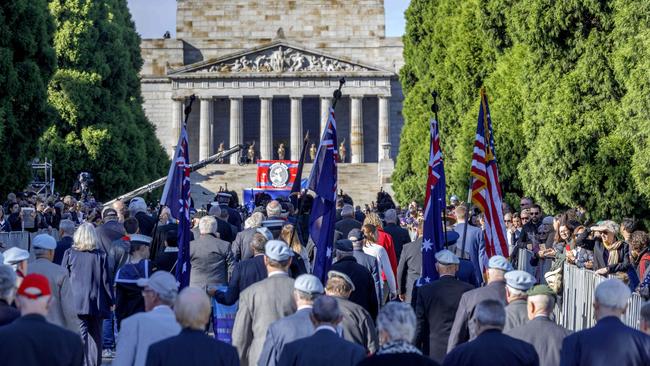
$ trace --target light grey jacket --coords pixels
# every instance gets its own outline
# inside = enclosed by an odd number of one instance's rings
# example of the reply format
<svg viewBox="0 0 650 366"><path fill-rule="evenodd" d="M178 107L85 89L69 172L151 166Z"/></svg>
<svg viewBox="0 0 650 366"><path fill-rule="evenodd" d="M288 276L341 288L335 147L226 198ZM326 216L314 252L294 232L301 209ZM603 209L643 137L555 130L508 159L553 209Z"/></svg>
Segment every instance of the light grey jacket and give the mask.
<svg viewBox="0 0 650 366"><path fill-rule="evenodd" d="M35 273L43 275L48 279L52 293L50 307L46 318L50 322L65 328L79 334L79 327L77 314L73 302L73 296L68 273L64 268L43 258L38 258L29 263L28 268L28 273Z"/></svg>
<svg viewBox="0 0 650 366"><path fill-rule="evenodd" d="M139 312L123 320L121 324L121 328L117 338L116 354L111 366L145 366L147 354L150 345L162 340L176 335L180 333L181 327L177 322L173 310L168 306L162 305L156 307L148 312Z"/></svg>
<svg viewBox="0 0 650 366"><path fill-rule="evenodd" d="M233 258L231 250L231 244L212 235L201 235L190 243L190 257L191 263L190 286L205 289L210 286L228 285L228 278L229 268L233 266Z"/></svg>
<svg viewBox="0 0 650 366"><path fill-rule="evenodd" d="M258 362L258 366L275 366L278 362L283 349L285 345L296 340L310 336L314 333L314 326L310 319L311 307L307 307L299 310L294 314L278 320L271 324L267 332L262 352Z"/></svg>
<svg viewBox="0 0 650 366"><path fill-rule="evenodd" d="M519 327L505 331L503 333L531 344L535 349L539 357L540 366L556 366L560 365L560 356L564 338L573 332L555 323L547 317L540 316L531 320Z"/></svg>

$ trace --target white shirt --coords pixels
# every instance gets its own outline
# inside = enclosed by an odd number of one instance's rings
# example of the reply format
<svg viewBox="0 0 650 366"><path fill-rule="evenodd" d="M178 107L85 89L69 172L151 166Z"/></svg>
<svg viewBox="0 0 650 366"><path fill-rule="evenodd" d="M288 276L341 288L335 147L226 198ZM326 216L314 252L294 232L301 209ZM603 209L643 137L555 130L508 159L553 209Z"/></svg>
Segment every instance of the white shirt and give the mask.
<svg viewBox="0 0 650 366"><path fill-rule="evenodd" d="M385 249L381 246L377 244L372 243L368 243L363 246L363 252L374 257L378 260L379 266L379 270L385 275L390 292L392 296L396 296L397 292L396 285L396 279L392 269L388 255Z"/></svg>

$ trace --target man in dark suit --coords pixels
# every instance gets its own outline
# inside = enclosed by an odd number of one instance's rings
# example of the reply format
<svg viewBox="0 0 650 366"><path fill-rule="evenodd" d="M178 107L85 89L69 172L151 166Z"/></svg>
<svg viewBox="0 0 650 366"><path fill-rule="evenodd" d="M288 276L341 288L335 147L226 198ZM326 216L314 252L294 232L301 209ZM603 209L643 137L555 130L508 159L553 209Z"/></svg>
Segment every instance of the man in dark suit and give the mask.
<svg viewBox="0 0 650 366"><path fill-rule="evenodd" d="M485 250L485 246L482 229L471 225L467 225L465 220L467 208L463 203L455 208L455 214L458 222L454 225L454 231L460 235L455 245L448 248L455 254L461 258L466 258L470 260L474 267L474 274L476 279L475 283L482 285L484 281L482 276L487 260L487 256ZM463 240L465 241L463 248Z"/></svg>
<svg viewBox="0 0 650 366"><path fill-rule="evenodd" d="M354 366L364 358L366 353L363 348L338 336L336 327L342 320L342 315L337 300L328 296L321 296L315 300L311 314L311 320L315 328L314 335L290 343L285 346L278 363L279 366L309 365L314 366Z"/></svg>
<svg viewBox="0 0 650 366"><path fill-rule="evenodd" d="M54 256L53 263L60 265L62 261L65 251L71 247L73 243L73 237L75 230L75 224L70 220L66 219L61 221L59 225L59 231L60 239L57 243L57 247Z"/></svg>
<svg viewBox="0 0 650 366"><path fill-rule="evenodd" d="M353 229L348 235L348 239L352 242L353 248L352 256L356 259L357 263L365 267L370 272L374 282L375 288L375 292L379 300L382 289L383 283L381 279L381 273L379 270L379 265L377 259L373 256L366 254L363 250L363 235L362 231L358 229Z"/></svg>
<svg viewBox="0 0 650 366"><path fill-rule="evenodd" d="M249 286L266 278L268 274L264 261L264 247L268 239L262 233L255 233L250 244L254 254L252 258L241 261L235 264L228 286L227 292L218 291L214 294L217 300L220 304L231 305L235 303L239 298L240 293Z"/></svg>
<svg viewBox="0 0 650 366"><path fill-rule="evenodd" d="M421 222L418 226L418 238L414 241L408 244L403 247L397 271L397 280L398 292L400 300L408 303L412 303L413 286L419 277L420 277L422 265L422 233L423 223Z"/></svg>
<svg viewBox="0 0 650 366"><path fill-rule="evenodd" d="M331 266L331 270L338 271L349 276L354 284L355 289L350 296L349 300L363 307L369 312L373 319L376 319L378 312L378 298L375 289L375 283L369 271L363 266L357 263L353 255L353 245L351 241L347 239L342 239L335 242L336 254L336 262Z"/></svg>
<svg viewBox="0 0 650 366"><path fill-rule="evenodd" d="M554 309L556 296L554 292L546 285L537 285L528 291L528 315L529 321L523 325L503 332L505 334L533 345L540 359L540 365L556 366L560 365L560 356L562 347L562 343L565 337L571 334L571 331L555 323L550 317Z"/></svg>
<svg viewBox="0 0 650 366"><path fill-rule="evenodd" d="M171 366L175 365L194 366L210 365L229 366L239 366L239 361L236 349L205 334L205 325L209 322L211 311L211 304L204 291L191 287L187 287L178 296L174 310L177 320L183 329L179 335L160 341L149 346L146 362L146 366Z"/></svg>
<svg viewBox="0 0 650 366"><path fill-rule="evenodd" d="M419 288L417 293L416 310L417 321L416 344L429 356L438 363L442 362L447 352L447 344L454 319L462 294L473 289L473 286L455 278L459 263L458 257L448 250L443 250L436 253L436 268L441 278L437 280Z"/></svg>
<svg viewBox="0 0 650 366"><path fill-rule="evenodd" d="M19 365L23 366L38 365L76 365L81 366L83 362L83 348L79 335L53 324L49 323L45 318L48 313L48 307L51 295L51 291L47 278L39 274L29 274L24 278L18 291L16 300L22 316L10 324L0 328L0 359L4 365Z"/></svg>
<svg viewBox="0 0 650 366"><path fill-rule="evenodd" d="M347 237L349 233L352 229L361 229L362 223L356 220L355 221L353 207L350 205L344 205L341 211L341 219L335 223L335 230L341 232L343 237Z"/></svg>
<svg viewBox="0 0 650 366"><path fill-rule="evenodd" d="M401 255L402 250L404 245L412 241L407 230L403 228L399 225L396 210L390 209L385 211L384 216L385 225L383 226L384 231L391 235L393 239L395 251L398 262L399 262Z"/></svg>
<svg viewBox="0 0 650 366"><path fill-rule="evenodd" d="M495 300L499 301L505 306L506 302L505 285L504 275L513 269L511 265L503 256L495 255L488 261L488 272L489 280L487 286L475 289L467 292L462 295L450 334L448 345L448 352L454 349L458 345L473 339L476 337L476 333L470 321L474 314L476 305L484 300Z"/></svg>
<svg viewBox="0 0 650 366"><path fill-rule="evenodd" d="M475 339L459 346L452 350L444 359L443 366L450 365L479 365L488 364L492 366L539 366L539 358L533 346L527 343L503 334L502 330L505 323L505 312L502 301L494 300L485 300L477 303L473 319L477 335Z"/></svg>
<svg viewBox="0 0 650 366"><path fill-rule="evenodd" d="M627 303L631 293L628 286L618 279L609 279L600 283L596 288L594 296L594 308L597 324L593 327L568 336L563 340L560 365L589 365L593 366L608 365L650 365L650 337L639 331L623 324L620 319L627 309Z"/></svg>

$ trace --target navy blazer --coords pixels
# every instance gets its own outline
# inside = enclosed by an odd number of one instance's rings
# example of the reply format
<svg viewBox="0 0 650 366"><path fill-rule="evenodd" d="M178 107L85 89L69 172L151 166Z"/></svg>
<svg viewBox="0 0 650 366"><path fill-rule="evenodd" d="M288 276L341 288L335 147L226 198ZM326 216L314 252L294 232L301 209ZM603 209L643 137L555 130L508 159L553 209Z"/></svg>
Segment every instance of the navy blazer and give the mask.
<svg viewBox="0 0 650 366"><path fill-rule="evenodd" d="M0 359L3 365L37 366L41 365L56 366L82 366L84 357L81 339L79 335L48 322L42 315L28 314L7 325L0 328Z"/></svg>
<svg viewBox="0 0 650 366"><path fill-rule="evenodd" d="M72 246L73 242L73 238L69 236L64 236L64 237L60 239L61 240L57 242L57 246L55 250L54 256L53 263L60 265L61 265L65 251L69 249Z"/></svg>
<svg viewBox="0 0 650 366"><path fill-rule="evenodd" d="M650 337L637 330L627 326L618 318L611 316L600 319L594 327L567 336L564 340L562 346L560 365L588 365L592 366L625 365L650 365Z"/></svg>
<svg viewBox="0 0 650 366"><path fill-rule="evenodd" d="M351 294L348 300L349 300L361 306L369 312L373 320L377 318L379 305L378 304L378 298L375 289L375 283L370 273L366 267L357 263L356 259L352 256L348 256L340 259L331 266L331 270L335 270L343 273L349 276L355 286L355 290Z"/></svg>
<svg viewBox="0 0 650 366"><path fill-rule="evenodd" d="M302 365L317 366L354 366L364 359L366 352L361 346L345 340L332 331L325 329L321 329L309 337L300 339L286 345L281 354L278 366L298 366Z"/></svg>
<svg viewBox="0 0 650 366"><path fill-rule="evenodd" d="M239 366L239 358L236 349L230 345L215 339L207 335L203 331L184 328L179 335L171 337L150 345L147 353L146 366L174 366L178 365L189 366L201 366L205 365L222 366Z"/></svg>
<svg viewBox="0 0 650 366"><path fill-rule="evenodd" d="M396 224L386 224L383 228L386 233L390 234L393 240L397 261L399 262L402 250L404 245L410 243L411 239L409 234L407 230Z"/></svg>
<svg viewBox="0 0 650 366"><path fill-rule="evenodd" d="M470 225L467 228L467 236L465 244L465 252L469 255L469 259L474 266L474 274L476 281L472 284L478 287L484 283L482 274L484 267L487 263L488 259L485 250L485 244L482 230L474 226ZM465 223L459 223L454 226L454 230L460 235L456 243L456 247L458 250L457 256L462 249Z"/></svg>
<svg viewBox="0 0 650 366"><path fill-rule="evenodd" d="M257 255L252 258L236 263L228 285L228 290L226 293L222 292L218 292L214 295L219 303L227 305L233 305L239 298L240 293L246 288L255 283L267 278L268 274L264 262L264 255Z"/></svg>
<svg viewBox="0 0 650 366"><path fill-rule="evenodd" d="M463 365L520 366L539 366L539 358L533 346L525 342L503 334L498 330L491 329L485 331L472 341L460 345L453 349L445 358L442 366Z"/></svg>
<svg viewBox="0 0 650 366"><path fill-rule="evenodd" d="M70 285L73 295L73 302L75 311L79 315L100 316L106 318L110 315L110 308L113 304L111 287L109 283L109 279L105 254L98 250L83 252L70 248L65 252L62 263L62 267L66 269L70 277Z"/></svg>

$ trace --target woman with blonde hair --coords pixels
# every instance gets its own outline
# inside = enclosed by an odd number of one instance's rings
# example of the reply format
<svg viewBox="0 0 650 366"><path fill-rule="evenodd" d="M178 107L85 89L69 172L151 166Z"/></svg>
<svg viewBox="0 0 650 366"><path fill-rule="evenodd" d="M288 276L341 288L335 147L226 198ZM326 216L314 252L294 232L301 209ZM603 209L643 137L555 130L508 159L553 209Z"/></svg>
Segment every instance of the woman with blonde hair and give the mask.
<svg viewBox="0 0 650 366"><path fill-rule="evenodd" d="M293 241L292 238L292 234L294 227L291 223L283 226L280 235L280 239L287 243L294 253L294 257L293 262L300 260L304 265L304 269L307 273L311 273L310 264L308 254L306 249L300 242L298 236L298 232L293 233ZM303 266L298 266L301 268Z"/></svg>
<svg viewBox="0 0 650 366"><path fill-rule="evenodd" d="M85 365L100 365L102 357L102 320L110 316L110 309L113 304L112 293L108 278L105 253L97 248L99 240L94 227L91 223L84 223L78 227L74 234L72 246L64 254L61 266L68 271L73 298L73 304L79 320L80 333L84 346Z"/></svg>
<svg viewBox="0 0 650 366"><path fill-rule="evenodd" d="M394 275L398 274L397 273L397 268L398 264L393 239L390 234L386 233L383 229L383 224L381 219L378 214L371 212L367 214L363 224L367 224L374 225L377 231L377 235L375 243L383 247L386 251L388 255L390 262L390 267Z"/></svg>
<svg viewBox="0 0 650 366"><path fill-rule="evenodd" d="M377 234L377 230L375 226L371 224L366 224L362 226L362 232L365 239L363 248L363 252L376 258L378 262L380 272L382 273L383 289L384 295L380 298L385 301L389 291L391 299L397 296L397 289L396 278L392 271L389 257L384 248L376 243Z"/></svg>

